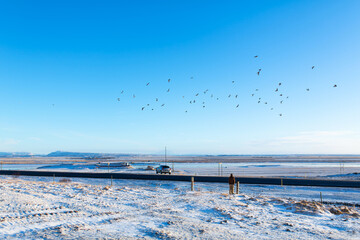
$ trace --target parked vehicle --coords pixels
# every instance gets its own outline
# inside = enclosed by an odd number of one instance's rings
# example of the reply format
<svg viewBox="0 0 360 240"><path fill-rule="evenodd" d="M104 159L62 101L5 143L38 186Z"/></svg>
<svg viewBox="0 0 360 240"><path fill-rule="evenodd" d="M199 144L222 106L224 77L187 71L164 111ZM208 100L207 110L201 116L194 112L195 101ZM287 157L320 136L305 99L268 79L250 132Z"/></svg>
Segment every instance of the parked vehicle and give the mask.
<svg viewBox="0 0 360 240"><path fill-rule="evenodd" d="M162 174L164 173L165 174L171 174L172 169L168 166L164 165L162 165L157 168L156 169L156 174L160 174L158 173Z"/></svg>

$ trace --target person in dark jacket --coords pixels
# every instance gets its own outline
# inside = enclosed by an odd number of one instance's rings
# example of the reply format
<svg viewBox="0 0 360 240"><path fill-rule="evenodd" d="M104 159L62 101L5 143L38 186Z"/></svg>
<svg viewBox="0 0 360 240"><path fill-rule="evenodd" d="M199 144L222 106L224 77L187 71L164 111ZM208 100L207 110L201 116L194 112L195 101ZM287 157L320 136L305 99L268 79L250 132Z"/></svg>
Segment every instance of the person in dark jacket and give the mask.
<svg viewBox="0 0 360 240"><path fill-rule="evenodd" d="M234 190L235 178L232 173L229 178L229 194L234 194Z"/></svg>

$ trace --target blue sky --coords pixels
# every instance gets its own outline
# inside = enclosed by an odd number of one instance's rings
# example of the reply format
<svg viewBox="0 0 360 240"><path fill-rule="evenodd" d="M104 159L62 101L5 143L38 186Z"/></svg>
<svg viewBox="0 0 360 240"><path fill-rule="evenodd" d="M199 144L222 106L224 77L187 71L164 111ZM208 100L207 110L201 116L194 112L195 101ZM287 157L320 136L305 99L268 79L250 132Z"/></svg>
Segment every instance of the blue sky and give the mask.
<svg viewBox="0 0 360 240"><path fill-rule="evenodd" d="M358 92L360 88L360 34L357 29L360 24L360 1L339 1L265 1L30 1L10 1L1 3L0 14L0 151L22 151L45 153L58 150L91 152L162 153L165 145L171 154L289 154L293 153L314 154L360 154L360 96ZM261 68L260 77L256 72Z"/></svg>

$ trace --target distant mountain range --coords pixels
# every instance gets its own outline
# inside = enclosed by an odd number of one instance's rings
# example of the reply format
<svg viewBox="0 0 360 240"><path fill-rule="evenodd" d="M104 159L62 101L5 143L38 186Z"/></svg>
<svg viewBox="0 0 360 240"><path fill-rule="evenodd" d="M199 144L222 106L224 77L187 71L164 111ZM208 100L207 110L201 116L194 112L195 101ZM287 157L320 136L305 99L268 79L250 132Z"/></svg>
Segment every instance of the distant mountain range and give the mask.
<svg viewBox="0 0 360 240"><path fill-rule="evenodd" d="M57 151L47 154L35 154L37 155L27 152L0 152L0 157L4 158L21 157L62 157L83 158L88 159L97 158L110 158L117 157L132 156L136 156L135 154L131 154L101 153L90 153L76 152L72 152Z"/></svg>
<svg viewBox="0 0 360 240"><path fill-rule="evenodd" d="M53 152L46 155L48 157L70 157L89 158L104 158L108 157L108 158L112 157L127 156L136 156L133 154L125 154L99 153L89 153L75 152L71 152L55 151L57 152Z"/></svg>
<svg viewBox="0 0 360 240"><path fill-rule="evenodd" d="M0 152L0 157L30 157L34 155L32 153L24 152Z"/></svg>

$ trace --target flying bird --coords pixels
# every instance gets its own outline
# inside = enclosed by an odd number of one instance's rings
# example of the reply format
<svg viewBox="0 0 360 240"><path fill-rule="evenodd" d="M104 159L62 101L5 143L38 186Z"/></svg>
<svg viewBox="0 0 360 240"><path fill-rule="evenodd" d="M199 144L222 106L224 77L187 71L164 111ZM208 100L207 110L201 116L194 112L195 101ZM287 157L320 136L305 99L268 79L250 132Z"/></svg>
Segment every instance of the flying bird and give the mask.
<svg viewBox="0 0 360 240"><path fill-rule="evenodd" d="M279 114L279 116L282 116L282 114Z"/></svg>
<svg viewBox="0 0 360 240"><path fill-rule="evenodd" d="M161 107L162 107L166 104L162 104Z"/></svg>
<svg viewBox="0 0 360 240"><path fill-rule="evenodd" d="M281 83L279 83L279 86L281 86Z"/></svg>
<svg viewBox="0 0 360 240"><path fill-rule="evenodd" d="M158 101L158 98L156 98L156 101Z"/></svg>
<svg viewBox="0 0 360 240"><path fill-rule="evenodd" d="M311 89L307 88L306 91L309 91Z"/></svg>
<svg viewBox="0 0 360 240"><path fill-rule="evenodd" d="M336 83L333 87L337 87Z"/></svg>
<svg viewBox="0 0 360 240"><path fill-rule="evenodd" d="M117 98L118 101L120 101L120 98Z"/></svg>
<svg viewBox="0 0 360 240"><path fill-rule="evenodd" d="M171 79L168 79L168 83L170 83Z"/></svg>
<svg viewBox="0 0 360 240"><path fill-rule="evenodd" d="M255 56L254 57L254 58L258 58L258 55L257 55Z"/></svg>
<svg viewBox="0 0 360 240"><path fill-rule="evenodd" d="M144 110L145 106L144 108L143 106L141 110Z"/></svg>
<svg viewBox="0 0 360 240"><path fill-rule="evenodd" d="M284 103L283 102L283 101L284 100L280 101L280 104Z"/></svg>
<svg viewBox="0 0 360 240"><path fill-rule="evenodd" d="M169 92L171 90L169 89L166 91Z"/></svg>
<svg viewBox="0 0 360 240"><path fill-rule="evenodd" d="M251 95L254 96L254 94Z"/></svg>
<svg viewBox="0 0 360 240"><path fill-rule="evenodd" d="M283 94L280 94L280 96L283 96Z"/></svg>
<svg viewBox="0 0 360 240"><path fill-rule="evenodd" d="M314 67L316 66L312 66L312 69L316 68Z"/></svg>
<svg viewBox="0 0 360 240"><path fill-rule="evenodd" d="M239 107L239 103L236 107L237 109Z"/></svg>
<svg viewBox="0 0 360 240"><path fill-rule="evenodd" d="M237 96L239 95L235 95L235 98L239 97Z"/></svg>
<svg viewBox="0 0 360 240"><path fill-rule="evenodd" d="M136 97L134 93L133 96L134 99Z"/></svg>
<svg viewBox="0 0 360 240"><path fill-rule="evenodd" d="M230 99L231 95L231 94L229 94L228 96Z"/></svg>
<svg viewBox="0 0 360 240"><path fill-rule="evenodd" d="M232 81L232 83L235 83L235 81Z"/></svg>
<svg viewBox="0 0 360 240"><path fill-rule="evenodd" d="M198 93L194 96L198 96L200 94Z"/></svg>
<svg viewBox="0 0 360 240"><path fill-rule="evenodd" d="M275 92L278 92L278 88L276 88Z"/></svg>
<svg viewBox="0 0 360 240"><path fill-rule="evenodd" d="M121 93L122 95L124 92L124 90L122 90Z"/></svg>
<svg viewBox="0 0 360 240"><path fill-rule="evenodd" d="M190 77L190 79L193 79L193 77Z"/></svg>
<svg viewBox="0 0 360 240"><path fill-rule="evenodd" d="M254 90L257 91L258 91L258 89Z"/></svg>
<svg viewBox="0 0 360 240"><path fill-rule="evenodd" d="M147 86L151 83L149 82L145 85Z"/></svg>

